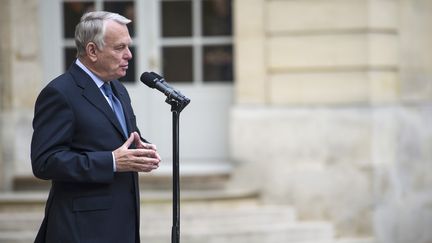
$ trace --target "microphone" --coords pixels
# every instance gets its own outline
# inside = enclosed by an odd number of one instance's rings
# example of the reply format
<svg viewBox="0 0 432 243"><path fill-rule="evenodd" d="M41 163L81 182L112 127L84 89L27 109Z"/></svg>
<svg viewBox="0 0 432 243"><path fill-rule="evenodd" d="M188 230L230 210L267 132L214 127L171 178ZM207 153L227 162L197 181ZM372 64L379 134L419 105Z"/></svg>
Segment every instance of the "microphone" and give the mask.
<svg viewBox="0 0 432 243"><path fill-rule="evenodd" d="M158 90L167 96L166 102L170 104L174 101L175 102L177 102L179 106L183 108L190 103L190 99L186 97L177 90L172 87L167 83L163 77L153 72L145 72L141 75L140 79L144 84L151 88L154 88Z"/></svg>
<svg viewBox="0 0 432 243"><path fill-rule="evenodd" d="M173 89L166 81L163 77L158 74L154 72L151 72L149 73L157 77L160 81L161 82L166 86L169 88Z"/></svg>

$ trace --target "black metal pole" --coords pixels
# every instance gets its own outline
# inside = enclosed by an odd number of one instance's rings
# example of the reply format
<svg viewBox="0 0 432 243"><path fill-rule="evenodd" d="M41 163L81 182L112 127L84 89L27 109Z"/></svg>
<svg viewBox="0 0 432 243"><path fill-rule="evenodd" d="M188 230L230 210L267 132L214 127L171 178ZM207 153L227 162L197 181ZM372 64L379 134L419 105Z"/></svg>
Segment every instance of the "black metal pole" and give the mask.
<svg viewBox="0 0 432 243"><path fill-rule="evenodd" d="M184 96L179 93L175 93L178 95L176 97L172 97L169 94L165 102L171 105L172 118L173 136L173 222L171 234L171 243L180 243L180 189L179 152L179 124L180 112L190 103L190 99Z"/></svg>
<svg viewBox="0 0 432 243"><path fill-rule="evenodd" d="M171 243L180 243L180 191L179 168L179 119L180 113L173 103L172 109L173 143L173 223L171 237L172 238Z"/></svg>
<svg viewBox="0 0 432 243"><path fill-rule="evenodd" d="M173 243L180 243L180 199L179 152L179 120L180 112L190 103L190 99L186 97L177 90L171 87L165 80L162 76L153 72L144 72L141 76L140 80L145 84L151 88L155 88L165 94L166 98L165 102L171 105L172 118L173 134L173 222L171 236L172 240L170 241Z"/></svg>

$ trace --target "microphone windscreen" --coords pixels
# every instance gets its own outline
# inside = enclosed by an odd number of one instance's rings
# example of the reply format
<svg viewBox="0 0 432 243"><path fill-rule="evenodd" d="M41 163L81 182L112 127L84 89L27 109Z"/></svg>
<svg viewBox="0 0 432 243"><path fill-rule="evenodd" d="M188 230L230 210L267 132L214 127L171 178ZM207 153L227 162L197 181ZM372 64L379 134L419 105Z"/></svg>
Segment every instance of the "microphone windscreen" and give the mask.
<svg viewBox="0 0 432 243"><path fill-rule="evenodd" d="M155 88L156 81L157 83L158 81L158 77L155 76L155 75L148 72L144 72L141 76L140 79L143 83L151 88Z"/></svg>

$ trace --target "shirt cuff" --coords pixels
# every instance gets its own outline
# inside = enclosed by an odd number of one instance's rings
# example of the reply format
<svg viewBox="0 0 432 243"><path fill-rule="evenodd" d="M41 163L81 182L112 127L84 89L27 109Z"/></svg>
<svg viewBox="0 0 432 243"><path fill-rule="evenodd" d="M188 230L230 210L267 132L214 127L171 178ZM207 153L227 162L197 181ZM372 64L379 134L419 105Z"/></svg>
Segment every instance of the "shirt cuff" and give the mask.
<svg viewBox="0 0 432 243"><path fill-rule="evenodd" d="M112 152L113 164L113 171L116 172L116 162L114 154L114 152Z"/></svg>

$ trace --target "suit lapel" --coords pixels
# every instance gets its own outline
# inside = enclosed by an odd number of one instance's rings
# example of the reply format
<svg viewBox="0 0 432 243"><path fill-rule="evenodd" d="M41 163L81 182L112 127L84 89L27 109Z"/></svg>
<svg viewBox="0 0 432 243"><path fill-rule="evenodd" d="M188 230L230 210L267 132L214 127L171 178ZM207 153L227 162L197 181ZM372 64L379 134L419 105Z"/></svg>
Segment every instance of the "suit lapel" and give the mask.
<svg viewBox="0 0 432 243"><path fill-rule="evenodd" d="M115 114L99 89L92 79L79 67L74 63L69 70L75 81L77 85L83 89L82 94L89 102L100 110L107 118L113 125L117 131L121 134L123 138L125 138L120 124ZM122 104L123 106L123 101Z"/></svg>

